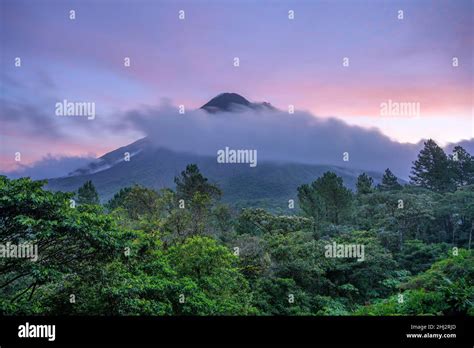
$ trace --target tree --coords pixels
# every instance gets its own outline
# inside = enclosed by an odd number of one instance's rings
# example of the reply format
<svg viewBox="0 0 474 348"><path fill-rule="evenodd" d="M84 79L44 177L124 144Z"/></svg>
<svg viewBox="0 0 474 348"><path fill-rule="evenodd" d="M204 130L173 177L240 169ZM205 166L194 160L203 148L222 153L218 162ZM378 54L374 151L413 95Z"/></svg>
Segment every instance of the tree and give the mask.
<svg viewBox="0 0 474 348"><path fill-rule="evenodd" d="M95 187L92 182L93 181L88 180L90 181L85 182L83 186L78 189L77 196L77 203L80 204L99 204L99 197Z"/></svg>
<svg viewBox="0 0 474 348"><path fill-rule="evenodd" d="M237 267L238 259L227 247L220 245L212 238L196 236L185 239L184 243L175 245L168 250L168 256L170 263L176 271L180 278L180 282L192 282L193 286L188 286L181 289L182 293L187 300L177 309L177 314L193 315L242 315L255 313L255 309L251 305L251 297L248 283Z"/></svg>
<svg viewBox="0 0 474 348"><path fill-rule="evenodd" d="M175 177L176 191L176 198L179 208L184 210L190 214L190 225L187 229L182 231L184 236L201 234L209 232L210 227L208 223L209 218L212 214L212 208L222 194L221 190L216 186L208 182L208 179L203 176L195 164L191 164L186 167L185 171L181 171L181 176Z"/></svg>
<svg viewBox="0 0 474 348"><path fill-rule="evenodd" d="M84 270L81 274L69 274L62 281L51 285L44 291L39 290L39 301L49 304L46 314L55 315L59 314L64 315L173 315L175 307L179 306L177 288L186 286L181 283L165 256L161 241L149 234L138 231L117 230L115 234L114 242L120 246L121 252L112 259ZM63 294L73 294L78 300L74 303L69 303L69 297ZM128 250L125 254L122 250Z"/></svg>
<svg viewBox="0 0 474 348"><path fill-rule="evenodd" d="M453 180L455 185L458 187L474 184L474 157L469 154L463 147L459 146L455 146L450 157L450 162Z"/></svg>
<svg viewBox="0 0 474 348"><path fill-rule="evenodd" d="M454 193L447 193L438 201L436 213L437 217L444 227L446 234L445 238L447 242L451 242L453 245L460 246L467 246L469 250L472 242L472 234L474 226L474 184L457 189Z"/></svg>
<svg viewBox="0 0 474 348"><path fill-rule="evenodd" d="M430 139L424 143L424 147L420 152L417 160L413 163L411 181L414 185L420 186L438 192L445 192L452 189L452 178L450 170L449 161L447 156L441 147L440 147L431 139Z"/></svg>
<svg viewBox="0 0 474 348"><path fill-rule="evenodd" d="M0 315L279 315L346 315L350 314L401 315L472 314L474 264L470 248L474 223L474 185L468 185L469 155L458 148L456 156L446 156L451 178L458 186L454 192L435 192L431 189L412 185L401 186L388 168L378 189L374 191L372 179L365 173L358 176L356 200L336 174L328 172L313 182L298 187L298 197L302 215L281 215L259 208L244 209L237 215L232 206L219 205L220 190L208 182L195 165L188 166L176 180L176 193L171 189L155 190L138 185L120 190L107 204L108 214L98 204L69 205L73 193L52 192L43 189L44 182L25 179L10 180L0 175ZM26 258L5 256L5 244L31 243L38 246L38 261L33 262ZM326 250L332 244L357 247L357 256L327 255ZM92 183L88 182L79 190L85 201L99 201ZM71 303L70 294L75 296L77 302ZM401 303L397 295L401 293L405 297Z"/></svg>
<svg viewBox="0 0 474 348"><path fill-rule="evenodd" d="M327 261L324 256L324 246L314 239L312 232L293 229L290 233L281 229L273 229L270 224L268 233L264 234L259 244L263 249L260 254L259 260L252 262L261 272L257 279L252 280L251 284L256 293L254 299L258 308L266 315L308 315L321 309L319 298L315 294L323 293L330 283L325 276ZM289 296L294 297L294 302L289 302Z"/></svg>
<svg viewBox="0 0 474 348"><path fill-rule="evenodd" d="M356 185L357 193L357 194L361 195L362 194L367 194L372 192L373 179L365 173L363 173L358 176Z"/></svg>
<svg viewBox="0 0 474 348"><path fill-rule="evenodd" d="M397 197L396 206L397 208L394 210L393 219L386 221L386 226L390 226L394 230L398 232L399 240L399 249L403 251L404 241L406 239L417 239L424 234L426 227L429 226L430 221L434 220L434 207L436 203L432 195L422 194L417 195L406 193L402 193Z"/></svg>
<svg viewBox="0 0 474 348"><path fill-rule="evenodd" d="M212 198L219 198L222 194L221 190L216 186L208 183L208 179L203 176L200 172L196 164L191 164L187 165L185 171L181 171L181 176L175 177L174 181L176 185L176 191L178 199L182 199L185 201L190 201L194 196L196 192L202 195L206 195Z"/></svg>
<svg viewBox="0 0 474 348"><path fill-rule="evenodd" d="M260 236L267 233L280 233L287 234L295 231L302 230L310 231L312 226L312 220L305 217L299 216L276 216L260 208L246 208L248 209L243 209L236 222L235 231L239 234L246 234Z"/></svg>
<svg viewBox="0 0 474 348"><path fill-rule="evenodd" d="M131 188L119 192L120 197L114 196L113 203L126 210L131 219L138 219L142 216L154 216L159 214L159 194L155 190L138 185L136 185Z"/></svg>
<svg viewBox="0 0 474 348"><path fill-rule="evenodd" d="M211 222L213 229L223 235L231 232L233 225L232 214L229 206L224 204L218 204L212 211L212 218Z"/></svg>
<svg viewBox="0 0 474 348"><path fill-rule="evenodd" d="M119 192L115 193L113 197L105 204L106 208L110 211L114 211L113 210L123 206L125 198L126 198L128 194L132 189L132 187L126 187L120 189Z"/></svg>
<svg viewBox="0 0 474 348"><path fill-rule="evenodd" d="M449 249L449 245L445 243L433 243L427 244L415 239L405 241L403 250L397 255L397 260L402 268L408 270L414 275L429 269L433 263L437 261L446 255Z"/></svg>
<svg viewBox="0 0 474 348"><path fill-rule="evenodd" d="M316 223L318 224L324 220L324 203L322 197L313 189L311 185L305 184L297 188L297 196L299 201L299 205L304 215L308 216L313 218Z"/></svg>
<svg viewBox="0 0 474 348"><path fill-rule="evenodd" d="M70 277L83 277L92 269L98 269L102 262L107 261L118 252L113 233L114 225L111 218L102 214L101 206L87 205L72 208L69 201L72 193L53 192L42 189L46 181L32 181L28 178L12 180L0 176L0 245L8 242L12 245L30 245L37 248L37 258L35 262L28 258L0 257L0 313L44 313L49 305L52 292L56 289L64 295L61 284ZM40 303L32 302L43 289L48 294L45 300Z"/></svg>
<svg viewBox="0 0 474 348"><path fill-rule="evenodd" d="M379 190L384 191L389 191L398 190L402 188L402 187L398 182L398 180L396 176L391 172L389 168L387 168L384 173L381 184L378 185Z"/></svg>
<svg viewBox="0 0 474 348"><path fill-rule="evenodd" d="M429 269L411 278L399 286L403 296L403 302L399 302L400 296L396 295L382 301L378 301L368 306L362 307L354 314L363 315L463 315L474 315L472 303L474 299L474 289L473 285L474 273L474 261L472 252L463 249L459 249L457 254L450 253L449 257L446 257L433 263Z"/></svg>
<svg viewBox="0 0 474 348"><path fill-rule="evenodd" d="M364 246L364 261L359 261L355 258L342 259L336 258L329 258L331 264L329 268L326 272L326 276L334 286L329 294L334 297L334 292L339 296L350 297L349 305L353 306L355 302L363 303L371 298L386 296L391 293L396 274L397 265L391 254L387 249L383 247L375 231L351 231L351 232L338 235L332 241L340 245L359 245ZM331 241L325 241L325 244L331 244Z"/></svg>
<svg viewBox="0 0 474 348"><path fill-rule="evenodd" d="M314 216L312 211L317 211L318 217L321 213L322 220L335 224L339 224L349 214L352 198L352 194L350 190L344 187L342 178L331 172L327 172L311 184L311 187L304 185L298 188L298 197L300 201L300 206L311 204L307 207L303 207L303 211L309 212L310 216Z"/></svg>

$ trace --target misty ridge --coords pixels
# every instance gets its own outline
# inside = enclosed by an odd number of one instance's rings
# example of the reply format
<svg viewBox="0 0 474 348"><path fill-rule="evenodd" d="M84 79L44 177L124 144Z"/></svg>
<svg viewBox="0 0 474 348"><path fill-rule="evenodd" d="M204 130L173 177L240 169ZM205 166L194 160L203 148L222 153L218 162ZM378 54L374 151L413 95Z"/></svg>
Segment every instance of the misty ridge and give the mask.
<svg viewBox="0 0 474 348"><path fill-rule="evenodd" d="M295 109L290 112L276 108L269 103L253 103L235 93L221 93L198 109L186 109L180 105L174 105L170 99L163 98L158 106L144 106L116 115L113 122L97 119L95 127L105 127L114 132L128 132L132 130L144 134L145 138L136 142L137 146L142 140L153 147L217 158L219 151L226 148L256 151L259 163L263 162L332 165L352 169L381 172L388 168L401 179L408 180L412 163L423 146L423 141L413 144L394 141L375 128L369 129L348 124L336 118L324 118L316 116L309 112ZM105 155L96 159L90 155L80 157L72 156L56 156L48 154L40 160L30 165L20 165L18 170L7 174L11 177L29 176L35 179L54 178L106 169L124 159L114 163L104 163ZM445 146L445 151L449 153L455 145L460 145L474 153L474 143L472 139ZM132 158L144 148L138 147L136 151L130 154ZM395 123L397 117L392 117Z"/></svg>
<svg viewBox="0 0 474 348"><path fill-rule="evenodd" d="M178 107L171 104L170 100L163 100L159 107L145 107L127 112L123 117L122 128L133 128L146 134L148 140L157 147L164 147L175 151L195 153L201 155L216 156L218 150L228 147L238 149L254 149L258 151L259 161L293 162L309 164L324 164L376 171L382 171L389 167L399 177L407 180L412 162L423 145L422 141L416 144L400 143L392 140L376 129L368 129L349 125L342 121L334 118L319 118L309 112L296 110L292 113L274 108L268 103L244 105L235 103L222 107L220 112L210 112L205 107L193 110L187 110L182 114L178 114ZM470 149L472 142L467 140L463 145ZM348 161L344 161L344 153L348 153Z"/></svg>

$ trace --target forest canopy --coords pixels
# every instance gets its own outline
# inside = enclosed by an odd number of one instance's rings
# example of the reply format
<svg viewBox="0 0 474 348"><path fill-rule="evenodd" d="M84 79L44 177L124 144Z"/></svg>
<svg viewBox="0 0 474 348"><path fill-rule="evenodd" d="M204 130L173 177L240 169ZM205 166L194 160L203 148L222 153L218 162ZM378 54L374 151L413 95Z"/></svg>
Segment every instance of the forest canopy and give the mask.
<svg viewBox="0 0 474 348"><path fill-rule="evenodd" d="M413 165L410 183L402 185L388 167L381 183L375 187L371 177L365 173L359 176L355 193L345 187L342 178L331 172L299 187L293 214L276 214L261 208L239 209L221 202L222 190L210 181L191 163L175 179L176 187L158 191L138 185L123 188L108 202L102 206L93 182L88 181L75 193L53 192L44 189L45 181L34 181L28 178L12 179L0 176L0 313L4 315L284 315L431 315L474 314L474 261L471 249L474 220L474 159L466 150L457 146L449 156L433 140L428 140ZM13 251L36 246L37 259ZM364 255L346 255L343 250L363 251ZM327 257L328 246L334 246L335 252Z"/></svg>

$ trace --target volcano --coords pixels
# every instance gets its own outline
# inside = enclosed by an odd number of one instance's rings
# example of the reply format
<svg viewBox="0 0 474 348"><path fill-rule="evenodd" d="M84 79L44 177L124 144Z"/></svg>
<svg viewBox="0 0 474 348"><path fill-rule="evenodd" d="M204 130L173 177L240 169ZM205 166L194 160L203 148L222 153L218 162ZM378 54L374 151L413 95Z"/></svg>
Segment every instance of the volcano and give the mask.
<svg viewBox="0 0 474 348"><path fill-rule="evenodd" d="M237 111L241 110L245 111L246 107L255 110L263 109L270 110L276 110L271 104L266 102L260 103L253 103L248 100L242 96L236 93L222 93L215 97L205 104L200 108L207 111L211 113L224 112Z"/></svg>

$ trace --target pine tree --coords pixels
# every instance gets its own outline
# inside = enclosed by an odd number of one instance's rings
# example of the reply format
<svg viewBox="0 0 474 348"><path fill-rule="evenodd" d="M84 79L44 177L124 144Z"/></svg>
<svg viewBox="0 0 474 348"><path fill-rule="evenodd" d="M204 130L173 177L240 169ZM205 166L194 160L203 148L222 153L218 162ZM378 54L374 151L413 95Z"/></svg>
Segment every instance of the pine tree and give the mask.
<svg viewBox="0 0 474 348"><path fill-rule="evenodd" d="M445 192L450 190L453 188L450 167L448 158L443 149L436 144L437 143L430 139L424 143L424 147L420 152L417 160L413 163L411 181L414 185L420 186L438 192Z"/></svg>
<svg viewBox="0 0 474 348"><path fill-rule="evenodd" d="M316 192L312 186L313 185L304 184L297 188L299 204L302 211L306 216L313 217L315 222L318 223L322 222L325 219L324 202L321 196Z"/></svg>
<svg viewBox="0 0 474 348"><path fill-rule="evenodd" d="M126 188L121 188L105 205L108 210L111 211L123 205L128 195L132 189L132 187L124 187Z"/></svg>
<svg viewBox="0 0 474 348"><path fill-rule="evenodd" d="M211 211L214 205L214 200L218 200L223 192L216 186L208 182L208 179L201 174L196 164L191 164L186 166L186 170L181 172L181 176L175 177L176 191L176 196L180 203L184 203L191 220L190 227L185 233L187 236L203 234L205 231L209 231L210 225L206 222L210 219Z"/></svg>
<svg viewBox="0 0 474 348"><path fill-rule="evenodd" d="M95 187L92 182L93 181L88 180L84 185L78 189L77 198L77 203L80 204L99 204L99 197Z"/></svg>
<svg viewBox="0 0 474 348"><path fill-rule="evenodd" d="M463 147L459 146L455 146L450 156L450 160L451 172L453 178L454 184L458 187L474 184L474 157L469 154Z"/></svg>
<svg viewBox="0 0 474 348"><path fill-rule="evenodd" d="M384 191L389 191L398 190L402 188L402 185L400 185L396 176L391 172L389 168L387 168L384 173L381 184L379 185L378 186L379 190Z"/></svg>
<svg viewBox="0 0 474 348"><path fill-rule="evenodd" d="M356 185L357 193L358 194L367 194L372 192L373 190L373 186L372 188L373 183L373 179L365 173L363 173L358 176Z"/></svg>
<svg viewBox="0 0 474 348"><path fill-rule="evenodd" d="M200 173L199 169L196 164L191 164L186 167L185 171L181 171L181 176L175 178L176 190L178 198L186 200L191 200L194 196L195 192L196 193L209 196L211 198L219 198L222 194L221 190L216 186L209 183L207 178L206 178Z"/></svg>
<svg viewBox="0 0 474 348"><path fill-rule="evenodd" d="M350 210L352 199L352 192L343 185L343 179L332 172L326 172L322 176L312 183L310 188L304 185L298 188L298 195L300 202L304 205L309 203L309 208L317 211L317 215L321 220L335 224L340 224L350 214ZM316 205L311 208L311 204Z"/></svg>

